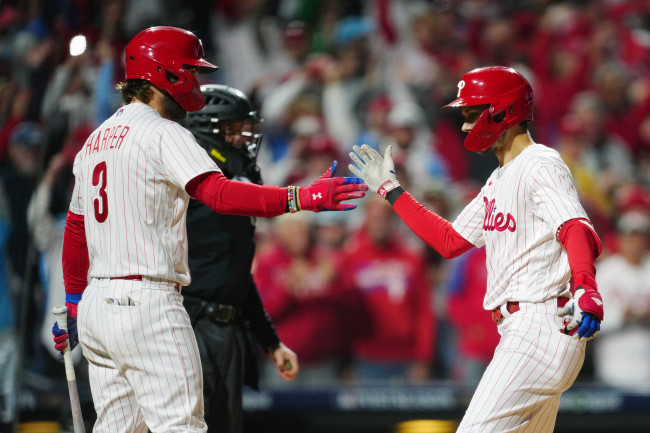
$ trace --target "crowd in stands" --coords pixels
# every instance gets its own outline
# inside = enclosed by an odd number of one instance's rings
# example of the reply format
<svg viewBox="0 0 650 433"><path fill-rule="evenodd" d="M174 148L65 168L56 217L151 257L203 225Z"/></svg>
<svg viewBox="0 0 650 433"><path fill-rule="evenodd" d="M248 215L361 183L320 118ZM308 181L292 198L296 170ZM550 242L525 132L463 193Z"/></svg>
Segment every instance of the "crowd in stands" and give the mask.
<svg viewBox="0 0 650 433"><path fill-rule="evenodd" d="M26 366L35 373L48 374L50 307L65 298L59 268L61 235L72 182L71 161L91 131L121 105L115 85L124 78L123 47L138 31L153 25L170 25L190 29L202 39L207 58L221 67L215 74L201 76L202 83L223 83L239 88L251 97L264 119L264 141L259 158L264 183L307 185L338 159L340 175L346 175L350 147L363 142L381 151L391 144L401 183L426 205L451 221L497 166L496 157L469 152L463 147L462 118L439 108L455 98L459 77L476 66L509 65L522 72L533 85L535 108L531 134L535 140L559 151L570 167L583 202L603 242L601 291L606 302L602 336L594 340L594 368L583 369L585 378L626 386L636 360L647 367L650 354L650 261L648 253L650 206L650 7L647 2L631 0L552 1L442 0L197 0L190 2L154 0L5 0L0 6L0 246L0 371L12 370L6 354L16 345L17 326L30 326L25 340ZM260 222L255 276L262 298L282 338L301 357L303 383L374 380L424 381L434 379L475 382L489 360L499 336L482 304L486 274L482 250L447 262L408 231L386 204L369 197L359 201L357 210L340 214L290 215ZM76 35L85 36L85 50L71 54L70 40ZM26 298L28 320L19 314Z"/></svg>

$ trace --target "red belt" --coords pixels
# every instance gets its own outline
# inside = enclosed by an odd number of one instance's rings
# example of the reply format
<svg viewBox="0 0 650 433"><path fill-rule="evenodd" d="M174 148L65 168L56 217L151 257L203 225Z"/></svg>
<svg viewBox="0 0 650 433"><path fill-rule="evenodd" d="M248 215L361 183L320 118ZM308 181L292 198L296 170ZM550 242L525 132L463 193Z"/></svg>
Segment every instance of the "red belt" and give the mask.
<svg viewBox="0 0 650 433"><path fill-rule="evenodd" d="M112 277L109 279L116 279L131 280L142 281L142 275L130 275L126 276L116 277Z"/></svg>
<svg viewBox="0 0 650 433"><path fill-rule="evenodd" d="M506 304L506 309L508 313L512 314L520 309L518 301L508 301ZM491 311L491 315L493 323L498 323L503 317L503 316L500 310L500 307L497 308Z"/></svg>
<svg viewBox="0 0 650 433"><path fill-rule="evenodd" d="M142 275L127 275L129 276L111 277L109 278L112 280L118 279L123 280L129 280L140 281L144 280ZM180 290L180 286L178 282L172 281L168 281L176 290ZM155 279L158 280L160 279Z"/></svg>
<svg viewBox="0 0 650 433"><path fill-rule="evenodd" d="M515 312L520 310L519 303L518 301L508 301L506 304L506 309L510 315ZM498 323L504 317L500 310L500 307L499 307L491 311L491 315L493 323ZM562 307L568 302L570 298L565 297L557 298L557 302L558 308Z"/></svg>

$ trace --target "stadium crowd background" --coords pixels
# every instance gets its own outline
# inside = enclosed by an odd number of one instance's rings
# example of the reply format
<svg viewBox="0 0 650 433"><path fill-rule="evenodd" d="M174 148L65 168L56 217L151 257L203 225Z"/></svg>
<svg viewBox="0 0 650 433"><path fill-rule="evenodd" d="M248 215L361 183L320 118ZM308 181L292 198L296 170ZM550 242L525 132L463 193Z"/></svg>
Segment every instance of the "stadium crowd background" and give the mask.
<svg viewBox="0 0 650 433"><path fill-rule="evenodd" d="M559 151L571 169L581 198L604 244L599 266L606 262L601 287L607 305L602 335L592 342L579 380L634 388L650 382L650 262L647 243L650 232L650 2L630 0L522 1L470 0L446 1L364 0L148 0L5 0L0 7L0 339L1 414L7 423L11 390L17 379L47 387L47 378L64 374L51 345L51 307L64 301L60 264L63 221L69 202L72 159L91 131L121 104L115 84L123 78L123 47L138 31L153 25L172 25L192 30L202 39L207 58L221 67L217 73L200 77L206 82L236 86L250 96L264 119L264 142L258 159L265 183L307 185L336 159L344 176L351 146L362 143L381 149L392 143L400 180L421 201L452 221L498 164L492 155L477 155L464 149L459 116L440 112L440 107L455 97L460 76L474 67L498 64L515 67L529 79L536 95L532 138ZM484 253L480 250L448 262L413 236L384 203L368 196L354 212L288 215L258 222L258 250L254 278L283 341L300 355L301 377L289 385L273 382L273 375L263 375L268 387L370 381L419 383L435 380L475 383L499 339L481 300L485 287ZM71 38L83 34L87 45L81 54L71 55ZM16 361L25 369L17 377Z"/></svg>

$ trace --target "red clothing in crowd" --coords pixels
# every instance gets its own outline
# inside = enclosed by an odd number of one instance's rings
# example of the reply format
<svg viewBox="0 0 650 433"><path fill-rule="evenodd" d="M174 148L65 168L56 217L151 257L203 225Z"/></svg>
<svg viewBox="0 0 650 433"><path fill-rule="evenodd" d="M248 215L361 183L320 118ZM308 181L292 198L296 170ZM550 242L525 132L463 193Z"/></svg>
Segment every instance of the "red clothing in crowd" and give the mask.
<svg viewBox="0 0 650 433"><path fill-rule="evenodd" d="M280 339L298 355L301 364L306 365L332 359L341 356L345 342L340 336L345 332L343 318L345 309L344 290L339 280L340 273L334 258L327 254L314 251L307 257L296 258L291 256L278 246L274 245L267 250L260 251L256 259L254 278L264 305L275 326ZM309 276L305 278L296 277L298 274Z"/></svg>
<svg viewBox="0 0 650 433"><path fill-rule="evenodd" d="M372 242L363 229L356 233L345 247L343 256L345 269L344 274L348 285L353 289L361 292L365 313L357 316L359 322L356 328L367 330L353 342L353 352L356 357L377 362L406 362L411 361L430 362L433 356L434 338L434 325L432 304L422 256L410 250L395 237L386 246L378 246Z"/></svg>
<svg viewBox="0 0 650 433"><path fill-rule="evenodd" d="M485 248L475 248L458 258L450 272L450 279L448 301L448 317L450 322L456 330L459 355L465 358L483 362L487 365L492 358L495 349L500 339L496 326L491 319L491 313L483 309L483 301L485 296L487 284L487 273Z"/></svg>

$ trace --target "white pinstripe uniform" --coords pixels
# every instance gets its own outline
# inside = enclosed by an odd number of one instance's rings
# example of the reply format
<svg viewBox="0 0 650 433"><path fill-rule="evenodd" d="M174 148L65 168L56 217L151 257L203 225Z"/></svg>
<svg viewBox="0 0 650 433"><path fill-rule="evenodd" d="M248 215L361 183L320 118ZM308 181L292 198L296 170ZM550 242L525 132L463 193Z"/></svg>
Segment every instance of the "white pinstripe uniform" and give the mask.
<svg viewBox="0 0 650 433"><path fill-rule="evenodd" d="M493 358L483 376L457 432L551 432L554 426L561 394L572 385L583 363L585 344L559 332L564 322L557 315L557 298L569 296L570 269L566 252L556 238L557 229L565 222L574 218L588 218L578 198L569 169L556 151L540 144L533 144L508 163L494 171L478 195L461 213L453 223L454 229L477 247L486 246L488 281L484 305L485 310L500 309L504 319L498 326L501 339ZM520 310L510 315L504 307L508 301L518 301Z"/></svg>
<svg viewBox="0 0 650 433"><path fill-rule="evenodd" d="M83 215L90 262L89 272L90 282L79 304L78 326L80 343L89 362L89 376L97 420L94 433L151 432L207 432L203 417L202 374L198 349L189 318L182 304L180 288L191 281L188 269L185 218L189 197L184 188L188 181L202 173L220 170L190 133L175 122L164 119L153 108L141 103L132 103L121 108L89 137L76 158L73 169L76 181L70 211ZM142 281L114 278L141 274ZM121 301L129 296L133 304Z"/></svg>

